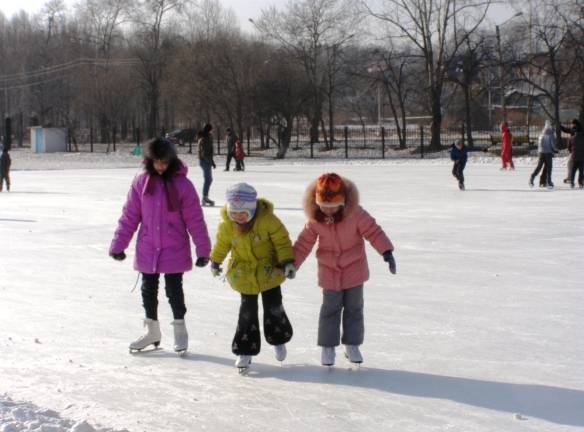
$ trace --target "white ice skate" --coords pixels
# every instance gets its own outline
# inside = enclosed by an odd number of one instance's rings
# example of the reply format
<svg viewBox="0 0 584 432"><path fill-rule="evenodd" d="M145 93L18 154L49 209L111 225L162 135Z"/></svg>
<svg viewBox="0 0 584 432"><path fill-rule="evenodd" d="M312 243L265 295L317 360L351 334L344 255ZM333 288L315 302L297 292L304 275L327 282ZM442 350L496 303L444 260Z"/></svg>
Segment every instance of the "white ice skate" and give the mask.
<svg viewBox="0 0 584 432"><path fill-rule="evenodd" d="M332 367L334 365L335 361L335 347L329 347L323 346L322 348L321 359L321 364L324 366Z"/></svg>
<svg viewBox="0 0 584 432"><path fill-rule="evenodd" d="M283 362L286 358L287 354L287 350L285 344L281 344L279 345L274 345L275 357L277 361Z"/></svg>
<svg viewBox="0 0 584 432"><path fill-rule="evenodd" d="M174 328L174 351L178 353L180 356L184 356L188 348L188 334L185 323L184 319L174 320L171 324Z"/></svg>
<svg viewBox="0 0 584 432"><path fill-rule="evenodd" d="M160 345L161 335L159 321L146 318L144 321L144 326L146 329L146 333L138 338L137 340L131 343L129 347L130 353L141 351L150 345L153 345L155 349Z"/></svg>
<svg viewBox="0 0 584 432"><path fill-rule="evenodd" d="M246 373L247 369L248 370L251 363L251 356L249 355L238 355L236 359L235 366L239 369L239 373L241 374Z"/></svg>
<svg viewBox="0 0 584 432"><path fill-rule="evenodd" d="M358 345L345 345L345 357L352 363L356 364L360 364L363 362L363 358Z"/></svg>

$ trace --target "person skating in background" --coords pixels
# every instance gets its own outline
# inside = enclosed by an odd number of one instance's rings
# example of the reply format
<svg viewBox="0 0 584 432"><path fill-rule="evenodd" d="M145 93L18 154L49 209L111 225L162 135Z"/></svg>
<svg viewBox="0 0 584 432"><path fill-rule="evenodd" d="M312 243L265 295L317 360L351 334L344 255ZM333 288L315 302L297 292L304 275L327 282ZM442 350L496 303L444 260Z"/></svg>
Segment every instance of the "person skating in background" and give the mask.
<svg viewBox="0 0 584 432"><path fill-rule="evenodd" d="M3 148L2 153L0 157L0 192L2 192L4 183L6 184L6 190L10 192L11 183L10 176L11 158L6 145Z"/></svg>
<svg viewBox="0 0 584 432"><path fill-rule="evenodd" d="M238 171L244 171L245 169L245 165L244 161L245 157L245 154L242 143L238 138L235 144L235 151L236 166L235 170Z"/></svg>
<svg viewBox="0 0 584 432"><path fill-rule="evenodd" d="M529 180L529 185L533 187L535 178L543 168L539 181L539 187L553 187L554 185L552 181L552 168L553 154L558 152L556 151L554 131L550 123L547 119L538 139L538 152L539 156L538 163L535 169L532 173Z"/></svg>
<svg viewBox="0 0 584 432"><path fill-rule="evenodd" d="M460 190L464 190L465 188L464 170L468 159L468 152L475 152L481 151L485 152L488 151L488 148L483 148L475 147L471 148L465 145L462 140L458 140L453 144L451 145L450 152L450 158L454 162L452 170L452 174L458 181L458 185Z"/></svg>
<svg viewBox="0 0 584 432"><path fill-rule="evenodd" d="M214 206L214 201L209 198L210 187L213 181L212 170L216 168L216 165L213 159L214 152L212 135L213 127L211 124L205 124L204 128L200 131L198 139L198 149L199 163L203 172L204 179L202 203L203 206Z"/></svg>
<svg viewBox="0 0 584 432"><path fill-rule="evenodd" d="M570 123L570 127L564 127L563 125L559 125L562 132L570 134L570 140L576 132L577 125L581 124L577 119L573 119ZM570 183L570 178L573 165L573 154L570 152L567 162L566 168L567 170L566 176L563 181L565 183Z"/></svg>
<svg viewBox="0 0 584 432"><path fill-rule="evenodd" d="M263 308L263 321L264 335L267 342L274 346L276 359L281 362L286 358L287 352L285 344L292 339L293 330L282 303L281 285L286 279L295 277L294 256L291 242L288 232L283 224L275 214L273 204L264 198L257 198L257 192L253 187L245 183L238 183L227 189L226 196L226 205L221 211L222 220L217 228L216 240L211 255L211 269L214 276L219 276L222 271L221 265L229 253L230 257L226 272L226 278L232 288L240 293L241 301L237 326L232 343L232 351L237 357L235 365L242 370L249 367L252 357L260 353L261 340L258 316L258 297L261 293Z"/></svg>
<svg viewBox="0 0 584 432"><path fill-rule="evenodd" d="M117 260L122 260L126 258L125 250L128 246L135 232L139 227L134 262L134 269L142 273L142 282L141 291L145 317L144 324L146 328L145 334L130 344L130 351L141 350L151 345L158 346L161 338L160 327L157 314L159 277L164 272L166 294L169 300L174 319L174 350L182 354L188 349L188 334L184 319L186 311L182 282L184 273L192 269L193 262L189 234L195 243L197 259L196 266L203 267L208 264L211 246L203 213L195 187L187 177L187 168L178 158L172 145L167 140L155 139L148 144L144 156L144 172L137 176L133 181L109 251L110 256Z"/></svg>
<svg viewBox="0 0 584 432"><path fill-rule="evenodd" d="M319 317L317 345L321 347L321 363L327 367L335 364L335 348L341 343L345 345L345 354L351 363L361 363L363 358L359 348L364 342L363 283L369 279L369 274L364 239L368 240L375 249L389 265L389 269L392 274L396 274L396 264L393 255L394 246L383 230L376 222L359 204L359 195L356 186L350 181L334 173L328 173L322 175L308 186L304 198L304 209L308 220L294 245L295 265L298 270L317 242L318 282L323 294Z"/></svg>
<svg viewBox="0 0 584 432"><path fill-rule="evenodd" d="M580 188L584 188L584 131L580 122L575 118L572 123L574 133L569 142L568 147L570 154L570 158L572 161L572 165L569 179L571 187L575 188L575 175L578 170L578 184Z"/></svg>
<svg viewBox="0 0 584 432"><path fill-rule="evenodd" d="M507 122L503 122L501 126L501 132L502 136L501 143L501 148L502 170L507 169L508 164L510 169L514 170L514 164L512 158L512 135L509 129Z"/></svg>
<svg viewBox="0 0 584 432"><path fill-rule="evenodd" d="M226 164L225 171L230 171L230 164L232 159L235 155L235 145L238 138L237 136L231 128L227 128L226 144L227 144Z"/></svg>

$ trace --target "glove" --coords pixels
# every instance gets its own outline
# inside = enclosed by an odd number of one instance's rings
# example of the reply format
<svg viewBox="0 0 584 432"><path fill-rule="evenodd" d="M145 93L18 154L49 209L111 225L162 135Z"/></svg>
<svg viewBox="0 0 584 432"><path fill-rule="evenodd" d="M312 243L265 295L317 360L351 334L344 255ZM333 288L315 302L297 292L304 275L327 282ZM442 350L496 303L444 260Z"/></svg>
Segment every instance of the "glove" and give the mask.
<svg viewBox="0 0 584 432"><path fill-rule="evenodd" d="M212 261L210 268L211 268L211 272L214 277L218 277L222 272L222 269L219 263L213 262Z"/></svg>
<svg viewBox="0 0 584 432"><path fill-rule="evenodd" d="M198 257L195 264L198 267L204 267L208 264L209 260L209 258L205 257Z"/></svg>
<svg viewBox="0 0 584 432"><path fill-rule="evenodd" d="M125 252L123 251L122 251L118 253L110 253L110 256L114 259L118 261L122 261L125 260L126 256Z"/></svg>
<svg viewBox="0 0 584 432"><path fill-rule="evenodd" d="M391 250L389 250L383 253L384 261L388 263L389 265L389 269L392 274L396 274L396 262Z"/></svg>
<svg viewBox="0 0 584 432"><path fill-rule="evenodd" d="M214 161L212 161L211 164L212 164L212 168L215 169L216 167L216 165Z"/></svg>
<svg viewBox="0 0 584 432"><path fill-rule="evenodd" d="M284 274L284 276L289 279L294 279L296 274L297 270L293 263L286 263L283 270Z"/></svg>
<svg viewBox="0 0 584 432"><path fill-rule="evenodd" d="M484 147L486 148L483 148L483 152L485 152L485 153L489 151L488 147Z"/></svg>

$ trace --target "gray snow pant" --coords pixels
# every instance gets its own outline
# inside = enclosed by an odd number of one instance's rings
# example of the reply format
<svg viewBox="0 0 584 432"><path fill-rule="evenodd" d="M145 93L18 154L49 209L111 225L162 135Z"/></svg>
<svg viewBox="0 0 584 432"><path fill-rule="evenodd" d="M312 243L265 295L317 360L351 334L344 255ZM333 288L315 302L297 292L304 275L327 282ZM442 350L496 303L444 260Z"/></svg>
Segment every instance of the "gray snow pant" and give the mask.
<svg viewBox="0 0 584 432"><path fill-rule="evenodd" d="M319 317L318 340L317 345L322 346L332 347L338 346L340 342L346 345L362 345L364 338L364 319L363 310L364 306L363 289L363 284L356 287L340 291L335 291L323 289L323 302L321 308ZM340 332L341 318L343 331L341 340Z"/></svg>

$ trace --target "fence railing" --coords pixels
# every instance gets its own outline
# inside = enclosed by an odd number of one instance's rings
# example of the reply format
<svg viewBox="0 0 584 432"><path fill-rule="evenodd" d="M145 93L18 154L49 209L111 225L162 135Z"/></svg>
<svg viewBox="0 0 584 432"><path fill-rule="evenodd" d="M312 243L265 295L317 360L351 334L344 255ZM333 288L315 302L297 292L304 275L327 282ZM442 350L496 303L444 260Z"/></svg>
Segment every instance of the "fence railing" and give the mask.
<svg viewBox="0 0 584 432"><path fill-rule="evenodd" d="M319 132L319 142L311 142L308 128L294 127L286 155L290 158L373 158L400 157L427 157L430 153L430 143L431 131L429 126L413 125L400 131L394 127L362 126L335 126L332 138L329 130ZM115 133L110 135L110 142L106 143L97 142L97 133L89 129L81 129L69 135L68 150L76 152L136 152L136 147L143 146L145 141L143 132L139 129L132 130L123 141ZM247 156L260 157L275 157L282 140L281 131L273 127L269 134L253 128L248 128L241 138ZM510 128L514 138L514 151L528 152L534 148L542 126L531 126L528 131L527 126L514 126ZM501 135L498 130L472 130L473 146L491 147L494 152L500 144ZM447 148L457 140L464 140L468 145L468 138L464 127L450 127L441 129L442 149ZM227 152L226 139L221 128L217 126L214 140L215 154L224 156ZM197 154L197 145L193 138L185 142L174 141L179 154Z"/></svg>

